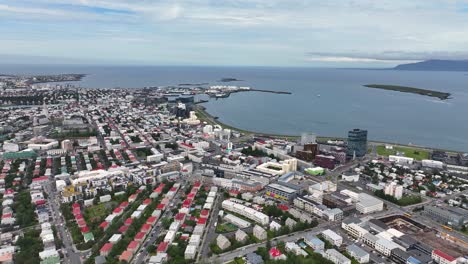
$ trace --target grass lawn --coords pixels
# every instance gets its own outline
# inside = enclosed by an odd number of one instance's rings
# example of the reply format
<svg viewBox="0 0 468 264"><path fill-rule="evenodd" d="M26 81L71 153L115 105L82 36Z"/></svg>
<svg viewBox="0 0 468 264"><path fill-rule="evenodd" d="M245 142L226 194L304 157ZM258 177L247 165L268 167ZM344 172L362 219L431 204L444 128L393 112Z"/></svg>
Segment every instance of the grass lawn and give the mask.
<svg viewBox="0 0 468 264"><path fill-rule="evenodd" d="M404 156L418 160L429 159L430 155L428 151L416 148L406 147L393 146L393 149L386 149L385 146L377 146L377 153L382 156L396 155L398 153L396 152L403 153L404 153Z"/></svg>
<svg viewBox="0 0 468 264"><path fill-rule="evenodd" d="M98 221L100 221L108 216L109 212L107 208L105 203L101 203L103 204L94 205L87 208L85 210L84 216L86 217L88 221L92 221L94 219Z"/></svg>
<svg viewBox="0 0 468 264"><path fill-rule="evenodd" d="M236 231L238 229L235 225L228 223L224 223L226 224L221 224L216 227L216 232L219 233L226 233Z"/></svg>
<svg viewBox="0 0 468 264"><path fill-rule="evenodd" d="M310 255L313 255L314 251L313 249L308 246L303 249Z"/></svg>
<svg viewBox="0 0 468 264"><path fill-rule="evenodd" d="M244 258L240 258L238 257L236 258L235 259L235 263L240 264L245 264L246 262L242 259Z"/></svg>

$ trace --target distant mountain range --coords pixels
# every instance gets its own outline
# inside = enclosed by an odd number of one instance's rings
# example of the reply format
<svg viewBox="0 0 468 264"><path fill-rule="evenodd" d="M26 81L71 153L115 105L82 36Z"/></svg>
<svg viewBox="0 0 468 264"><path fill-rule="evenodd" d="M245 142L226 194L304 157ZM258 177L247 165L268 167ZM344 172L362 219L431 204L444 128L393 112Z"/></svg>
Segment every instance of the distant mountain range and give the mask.
<svg viewBox="0 0 468 264"><path fill-rule="evenodd" d="M468 71L468 60L427 60L421 62L405 64L398 65L393 69L400 70L409 70L432 71Z"/></svg>

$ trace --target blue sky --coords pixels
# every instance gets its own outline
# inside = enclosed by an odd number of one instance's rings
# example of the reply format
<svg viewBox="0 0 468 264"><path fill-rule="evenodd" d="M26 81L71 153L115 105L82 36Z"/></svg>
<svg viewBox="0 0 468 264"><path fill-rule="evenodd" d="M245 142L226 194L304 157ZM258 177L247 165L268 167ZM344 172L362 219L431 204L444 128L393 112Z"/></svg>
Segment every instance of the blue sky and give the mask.
<svg viewBox="0 0 468 264"><path fill-rule="evenodd" d="M294 66L364 67L382 67L428 59L468 59L468 0L252 0L51 0L0 0L0 55L7 61L55 62L72 63L180 65L239 65Z"/></svg>

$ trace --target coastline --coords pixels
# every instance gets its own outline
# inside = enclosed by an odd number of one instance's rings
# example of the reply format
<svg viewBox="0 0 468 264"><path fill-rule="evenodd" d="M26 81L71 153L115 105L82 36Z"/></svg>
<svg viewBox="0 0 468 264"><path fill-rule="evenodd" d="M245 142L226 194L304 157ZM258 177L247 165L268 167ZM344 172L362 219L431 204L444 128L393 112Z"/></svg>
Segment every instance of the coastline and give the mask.
<svg viewBox="0 0 468 264"><path fill-rule="evenodd" d="M207 122L208 124L221 126L221 127L241 132L241 133L249 135L254 135L281 139L296 140L300 138L300 135L288 135L268 133L259 132L242 129L228 125L219 121L217 117L213 116L207 112L205 107L199 104L200 105L196 105L194 109L198 118L203 122ZM375 146L390 145L397 147L403 147L416 149L420 150L431 151L444 151L444 152L457 154L460 153L464 153L463 151L459 151L453 150L436 148L424 146L412 145L390 142L374 140L369 140L368 143ZM346 138L339 137L335 137L317 136L317 141L334 140L339 140L346 141Z"/></svg>

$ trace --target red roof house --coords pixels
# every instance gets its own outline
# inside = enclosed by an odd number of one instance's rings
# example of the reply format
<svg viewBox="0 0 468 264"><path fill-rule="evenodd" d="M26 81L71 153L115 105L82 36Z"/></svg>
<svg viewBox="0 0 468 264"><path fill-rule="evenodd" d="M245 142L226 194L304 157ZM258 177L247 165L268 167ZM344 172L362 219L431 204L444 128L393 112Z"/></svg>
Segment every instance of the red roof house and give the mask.
<svg viewBox="0 0 468 264"><path fill-rule="evenodd" d="M208 217L209 213L209 211L205 209L200 212L200 216L204 217Z"/></svg>
<svg viewBox="0 0 468 264"><path fill-rule="evenodd" d="M133 252L127 250L123 252L122 253L119 258L119 261L124 261L128 263L132 257L133 256Z"/></svg>
<svg viewBox="0 0 468 264"><path fill-rule="evenodd" d="M128 199L129 202L134 202L136 200L137 196L136 194L132 194Z"/></svg>
<svg viewBox="0 0 468 264"><path fill-rule="evenodd" d="M129 251L133 253L135 253L137 250L140 244L139 242L134 240L135 241L131 241L128 246L127 249L127 251Z"/></svg>
<svg viewBox="0 0 468 264"><path fill-rule="evenodd" d="M149 224L153 226L156 222L157 221L157 217L156 216L152 216L148 218L146 222L146 224Z"/></svg>
<svg viewBox="0 0 468 264"><path fill-rule="evenodd" d="M100 255L103 256L107 256L111 250L113 245L114 244L108 243L104 244L103 246L100 250Z"/></svg>
<svg viewBox="0 0 468 264"><path fill-rule="evenodd" d="M86 226L86 223L84 219L78 219L77 222L78 227L82 228L82 227Z"/></svg>
<svg viewBox="0 0 468 264"><path fill-rule="evenodd" d="M207 221L207 218L204 218L200 217L197 222L197 225L205 225Z"/></svg>
<svg viewBox="0 0 468 264"><path fill-rule="evenodd" d="M107 221L105 221L103 222L98 226L102 229L105 230L109 227L109 223Z"/></svg>
<svg viewBox="0 0 468 264"><path fill-rule="evenodd" d="M121 226L118 230L121 234L123 234L127 231L129 227L124 225L125 226Z"/></svg>
<svg viewBox="0 0 468 264"><path fill-rule="evenodd" d="M169 243L167 242L162 242L158 245L157 249L157 253L163 253L167 251Z"/></svg>
<svg viewBox="0 0 468 264"><path fill-rule="evenodd" d="M129 217L129 218L126 219L124 223L125 226L130 226L132 224L133 220L133 219Z"/></svg>
<svg viewBox="0 0 468 264"><path fill-rule="evenodd" d="M142 242L144 239L146 235L146 233L142 232L140 232L136 234L134 238L135 241Z"/></svg>
<svg viewBox="0 0 468 264"><path fill-rule="evenodd" d="M270 249L269 252L270 255L272 259L274 259L279 257L283 254L275 247L274 247Z"/></svg>
<svg viewBox="0 0 468 264"><path fill-rule="evenodd" d="M118 215L120 215L123 211L124 210L120 207L118 207L113 210L113 214Z"/></svg>
<svg viewBox="0 0 468 264"><path fill-rule="evenodd" d="M73 208L73 212L72 210L73 214L73 216L74 214L76 218L76 215L81 214L81 212L80 208Z"/></svg>
<svg viewBox="0 0 468 264"><path fill-rule="evenodd" d="M85 226L81 228L81 233L84 234L89 232L90 231L89 227Z"/></svg>
<svg viewBox="0 0 468 264"><path fill-rule="evenodd" d="M182 222L185 220L186 214L184 213L177 213L175 216L175 221Z"/></svg>
<svg viewBox="0 0 468 264"><path fill-rule="evenodd" d="M456 258L453 257L444 252L440 251L442 250L435 249L432 253L432 259L436 260L436 262L441 263L455 263L456 259ZM439 261L442 259L447 260L445 261Z"/></svg>
<svg viewBox="0 0 468 264"><path fill-rule="evenodd" d="M129 202L126 201L122 202L119 206L120 208L125 209L129 204Z"/></svg>
<svg viewBox="0 0 468 264"><path fill-rule="evenodd" d="M145 224L141 227L140 231L143 232L148 233L151 229L153 227L149 224Z"/></svg>

